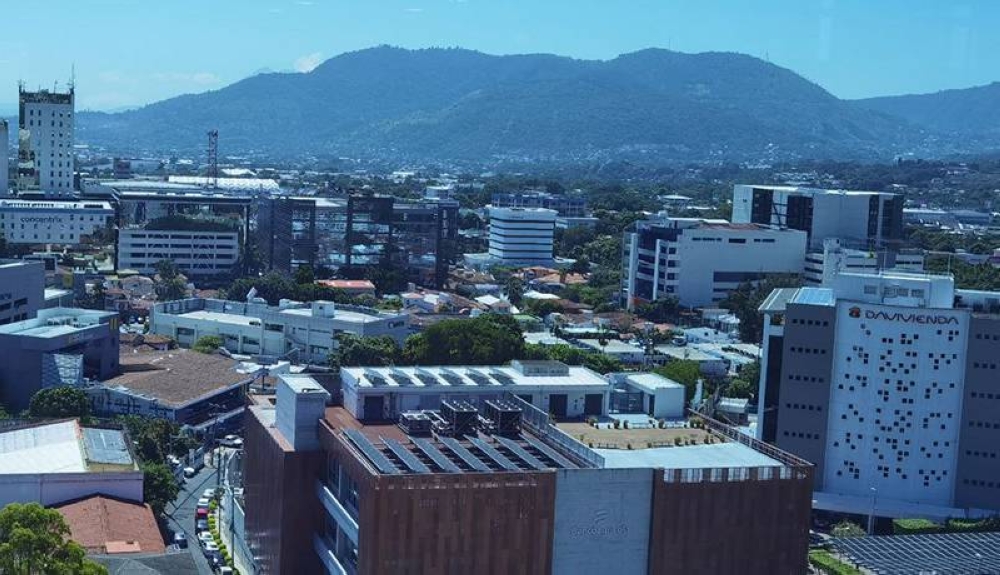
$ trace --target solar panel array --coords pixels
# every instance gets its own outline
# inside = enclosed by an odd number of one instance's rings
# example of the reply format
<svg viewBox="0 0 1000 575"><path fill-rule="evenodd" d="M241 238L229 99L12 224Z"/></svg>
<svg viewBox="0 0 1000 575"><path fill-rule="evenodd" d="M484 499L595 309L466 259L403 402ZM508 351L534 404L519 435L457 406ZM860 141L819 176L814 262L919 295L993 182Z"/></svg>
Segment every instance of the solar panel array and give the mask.
<svg viewBox="0 0 1000 575"><path fill-rule="evenodd" d="M956 533L952 534L937 534L865 537L835 539L832 544L840 553L856 563L880 575L916 575L924 573L940 575L1000 574L1000 533Z"/></svg>
<svg viewBox="0 0 1000 575"><path fill-rule="evenodd" d="M416 447L426 455L440 468L445 472L452 473L460 473L463 471L446 456L442 453L427 439L416 437L411 437L411 440Z"/></svg>
<svg viewBox="0 0 1000 575"><path fill-rule="evenodd" d="M371 461L380 472L389 475L401 474L403 472L382 453L360 432L356 430L345 430L344 435L348 437L355 446L362 451L367 458Z"/></svg>
<svg viewBox="0 0 1000 575"><path fill-rule="evenodd" d="M521 437L530 445L560 466L569 469L575 469L579 467L552 448L536 438L529 435L525 435Z"/></svg>
<svg viewBox="0 0 1000 575"><path fill-rule="evenodd" d="M477 448L498 465L504 469L510 471L519 471L520 467L502 454L492 446L485 442L475 437L467 437L468 440Z"/></svg>
<svg viewBox="0 0 1000 575"><path fill-rule="evenodd" d="M544 470L549 468L549 466L545 464L533 455L528 452L515 442L513 440L500 436L496 436L497 441L519 458L527 463L532 467L539 470Z"/></svg>
<svg viewBox="0 0 1000 575"><path fill-rule="evenodd" d="M488 466L476 457L456 440L453 438L443 436L439 438L442 443L470 467L474 470L484 472L490 472L491 470Z"/></svg>
<svg viewBox="0 0 1000 575"><path fill-rule="evenodd" d="M380 438L385 446L394 454L412 471L416 473L431 473L431 469L416 457L404 446L395 440L386 438Z"/></svg>
<svg viewBox="0 0 1000 575"><path fill-rule="evenodd" d="M97 463L127 465L132 464L132 458L126 446L123 433L119 430L91 428L83 428L83 436L88 460Z"/></svg>

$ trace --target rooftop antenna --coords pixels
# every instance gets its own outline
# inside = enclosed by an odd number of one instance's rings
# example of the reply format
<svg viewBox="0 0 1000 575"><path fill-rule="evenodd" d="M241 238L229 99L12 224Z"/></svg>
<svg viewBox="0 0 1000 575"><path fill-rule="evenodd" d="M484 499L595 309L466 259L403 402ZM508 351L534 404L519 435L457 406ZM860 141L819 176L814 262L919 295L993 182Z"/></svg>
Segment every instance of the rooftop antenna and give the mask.
<svg viewBox="0 0 1000 575"><path fill-rule="evenodd" d="M208 150L207 148L208 162L208 187L214 189L218 187L218 129L213 129L208 132Z"/></svg>
<svg viewBox="0 0 1000 575"><path fill-rule="evenodd" d="M75 89L75 63L71 63L71 75L69 83L69 89L70 93L73 93Z"/></svg>

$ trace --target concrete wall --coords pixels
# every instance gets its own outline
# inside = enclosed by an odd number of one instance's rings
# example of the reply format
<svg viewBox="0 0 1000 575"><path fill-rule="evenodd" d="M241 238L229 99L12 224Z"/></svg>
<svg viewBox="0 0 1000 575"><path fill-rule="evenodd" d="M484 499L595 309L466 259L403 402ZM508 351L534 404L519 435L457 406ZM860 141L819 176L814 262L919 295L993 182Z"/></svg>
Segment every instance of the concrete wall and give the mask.
<svg viewBox="0 0 1000 575"><path fill-rule="evenodd" d="M998 369L997 350L1000 343L1000 321L994 318L973 316L970 320L964 382L961 419L962 423L958 448L954 503L955 507L1000 510L1000 490L996 481L1000 476L1000 379Z"/></svg>
<svg viewBox="0 0 1000 575"><path fill-rule="evenodd" d="M143 476L141 471L128 472L37 474L22 474L0 475L0 507L16 502L21 503L38 502L46 506L54 505L71 500L98 494L105 495L135 502L143 502Z"/></svg>
<svg viewBox="0 0 1000 575"><path fill-rule="evenodd" d="M33 262L27 261L8 264L0 260L0 325L36 317L38 310L43 307L45 275L43 262Z"/></svg>
<svg viewBox="0 0 1000 575"><path fill-rule="evenodd" d="M653 469L577 469L556 471L555 520L552 567L552 575L574 575L584 573L647 573L649 547Z"/></svg>

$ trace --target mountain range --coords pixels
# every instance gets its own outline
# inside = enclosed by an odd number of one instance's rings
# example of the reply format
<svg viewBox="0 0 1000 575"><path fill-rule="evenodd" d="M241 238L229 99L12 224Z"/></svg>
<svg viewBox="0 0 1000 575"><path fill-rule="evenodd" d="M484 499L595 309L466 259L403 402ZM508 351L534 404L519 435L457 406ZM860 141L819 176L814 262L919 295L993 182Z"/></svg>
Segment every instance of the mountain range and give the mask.
<svg viewBox="0 0 1000 575"><path fill-rule="evenodd" d="M884 159L908 153L926 156L975 151L989 146L1000 129L999 85L920 96L905 96L854 101L842 100L788 69L736 52L688 54L659 49L642 50L605 61L583 60L544 54L497 56L461 49L409 50L384 46L338 55L307 73L260 73L213 92L176 97L122 113L78 113L77 140L121 153L166 152L196 153L204 149L207 130L219 129L222 154L257 154L275 157L336 156L387 158L396 160L541 161L597 161L617 159L654 162L809 158Z"/></svg>

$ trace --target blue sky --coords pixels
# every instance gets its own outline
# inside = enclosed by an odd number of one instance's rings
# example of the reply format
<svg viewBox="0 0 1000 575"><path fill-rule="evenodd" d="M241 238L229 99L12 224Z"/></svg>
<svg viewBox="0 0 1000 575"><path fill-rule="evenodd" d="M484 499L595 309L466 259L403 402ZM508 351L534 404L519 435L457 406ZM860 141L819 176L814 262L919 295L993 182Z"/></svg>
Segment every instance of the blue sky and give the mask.
<svg viewBox="0 0 1000 575"><path fill-rule="evenodd" d="M687 52L738 51L761 57L796 71L840 97L851 98L966 87L1000 80L1000 1L897 0L229 0L38 0L10 2L3 13L8 24L0 38L0 103L16 101L16 82L21 78L31 87L65 83L75 62L79 108L108 109L143 104L179 94L215 89L261 70L306 70L336 54L381 44L409 47L458 46L494 53L549 52L581 58L607 59L626 52L653 46Z"/></svg>

